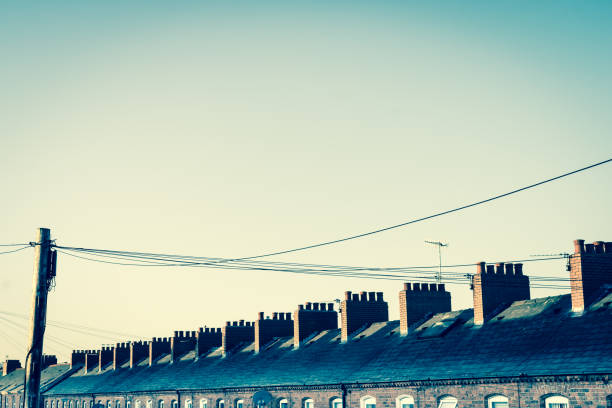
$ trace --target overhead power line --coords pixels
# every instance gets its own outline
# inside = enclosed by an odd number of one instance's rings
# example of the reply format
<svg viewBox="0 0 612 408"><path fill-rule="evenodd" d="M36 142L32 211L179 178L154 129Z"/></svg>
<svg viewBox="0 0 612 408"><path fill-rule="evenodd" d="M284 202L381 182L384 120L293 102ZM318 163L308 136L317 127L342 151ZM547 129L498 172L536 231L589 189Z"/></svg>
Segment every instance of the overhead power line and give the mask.
<svg viewBox="0 0 612 408"><path fill-rule="evenodd" d="M194 257L188 257L188 261L177 255L152 254L94 249L64 247L57 246L58 252L74 257L90 261L123 266L134 266L199 267L216 269L279 272L312 275L390 280L432 282L436 280L437 270L420 270L409 267L393 268L376 268L336 266L327 265L323 267L310 264L298 264L294 263L288 266L273 262L251 261L220 263L214 262L222 258L213 258L199 257L197 262ZM455 284L469 284L468 279L469 274L458 271L445 271L444 283ZM568 287L555 282L566 280L562 278L549 277L546 282L534 282L532 287L536 287L556 289L567 289ZM539 260L563 259L563 257L552 257L550 258L540 258ZM213 262L205 261L212 258ZM533 258L527 261L536 261ZM121 263L114 260L121 260Z"/></svg>
<svg viewBox="0 0 612 408"><path fill-rule="evenodd" d="M17 252L30 248L30 246L29 245L18 249L6 251L0 252L0 255L4 254L8 254Z"/></svg>
<svg viewBox="0 0 612 408"><path fill-rule="evenodd" d="M585 171L611 162L612 158L588 166L565 173L555 177L544 180L501 194L455 208L427 216L414 219L409 221L367 232L342 238L290 249L271 252L258 255L238 258L231 260L247 260L273 256L301 251L339 243L364 237L376 234L431 219L487 203L499 199L530 189Z"/></svg>

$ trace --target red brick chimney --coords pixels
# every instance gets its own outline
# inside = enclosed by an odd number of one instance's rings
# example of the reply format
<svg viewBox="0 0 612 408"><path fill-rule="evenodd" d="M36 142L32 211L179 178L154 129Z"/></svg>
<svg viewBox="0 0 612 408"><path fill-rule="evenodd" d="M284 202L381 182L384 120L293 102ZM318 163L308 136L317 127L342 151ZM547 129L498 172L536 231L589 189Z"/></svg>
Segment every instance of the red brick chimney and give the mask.
<svg viewBox="0 0 612 408"><path fill-rule="evenodd" d="M151 366L157 358L164 354L169 354L171 351L170 338L161 338L153 337L151 342L149 344L149 365Z"/></svg>
<svg viewBox="0 0 612 408"><path fill-rule="evenodd" d="M308 302L304 305L298 305L298 309L293 313L294 323L293 327L294 343L294 348L299 348L301 342L312 334L319 331L338 329L338 320L337 313L333 307L333 303L314 303Z"/></svg>
<svg viewBox="0 0 612 408"><path fill-rule="evenodd" d="M222 344L222 334L220 328L200 328L196 335L196 360L201 356L210 350L215 347L220 347Z"/></svg>
<svg viewBox="0 0 612 408"><path fill-rule="evenodd" d="M258 318L255 322L255 352L258 354L262 347L276 337L281 337L292 336L294 328L294 323L291 317L291 313L279 313L275 312L272 317L264 318L264 313L260 311Z"/></svg>
<svg viewBox="0 0 612 408"><path fill-rule="evenodd" d="M130 364L130 368L132 368L146 357L148 357L149 351L149 347L148 342L144 341L139 341L137 342L132 342L129 344L130 348L130 359L129 357Z"/></svg>
<svg viewBox="0 0 612 408"><path fill-rule="evenodd" d="M343 342L347 341L350 334L362 327L377 322L381 322L388 321L388 304L384 301L382 292L362 292L358 295L347 291L345 297L341 304L341 315L342 323L341 338Z"/></svg>
<svg viewBox="0 0 612 408"><path fill-rule="evenodd" d="M530 295L529 278L522 273L522 264L499 263L494 266L485 264L485 262L480 262L477 266L477 273L473 277L474 321L474 325L482 325L492 312L499 307L505 304L509 304L515 301L530 299Z"/></svg>
<svg viewBox="0 0 612 408"><path fill-rule="evenodd" d="M99 360L98 371L102 371L106 365L107 365L113 361L113 358L115 346L103 346L100 351L100 356Z"/></svg>
<svg viewBox="0 0 612 408"><path fill-rule="evenodd" d="M581 312L593 301L595 296L602 287L607 284L612 284L612 242L597 241L592 244L584 244L584 240L579 239L574 241L574 254L570 256L570 279L572 306L573 312Z"/></svg>
<svg viewBox="0 0 612 408"><path fill-rule="evenodd" d="M196 331L175 331L174 336L170 339L171 357L171 362L175 361L181 356L191 351L196 349Z"/></svg>
<svg viewBox="0 0 612 408"><path fill-rule="evenodd" d="M254 342L254 325L250 322L245 322L243 319L238 322L235 321L232 323L228 321L222 329L222 350L224 355L225 355L240 343L247 342Z"/></svg>
<svg viewBox="0 0 612 408"><path fill-rule="evenodd" d="M89 372L94 371L94 368L99 371L100 354L100 350L87 350L85 354L85 360L84 369L85 373Z"/></svg>
<svg viewBox="0 0 612 408"><path fill-rule="evenodd" d="M407 334L410 326L424 318L429 313L436 314L451 311L451 297L450 293L446 291L444 284L408 283L404 283L404 289L399 292L400 314L400 331L402 335Z"/></svg>
<svg viewBox="0 0 612 408"><path fill-rule="evenodd" d="M70 364L71 368L73 368L77 365L83 365L85 362L85 356L87 351L85 350L73 350L71 354Z"/></svg>
<svg viewBox="0 0 612 408"><path fill-rule="evenodd" d="M17 369L21 369L21 365L19 360L8 360L7 358L3 364L2 375L5 376L11 373Z"/></svg>
<svg viewBox="0 0 612 408"><path fill-rule="evenodd" d="M131 350L129 343L117 343L114 348L113 353L113 370L118 369L121 365L130 360Z"/></svg>

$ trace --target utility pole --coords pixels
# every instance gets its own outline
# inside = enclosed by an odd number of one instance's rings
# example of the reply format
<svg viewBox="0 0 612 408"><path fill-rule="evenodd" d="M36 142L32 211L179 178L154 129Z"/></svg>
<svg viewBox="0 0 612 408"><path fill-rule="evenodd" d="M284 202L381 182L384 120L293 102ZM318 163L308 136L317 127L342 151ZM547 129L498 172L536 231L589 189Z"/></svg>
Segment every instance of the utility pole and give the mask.
<svg viewBox="0 0 612 408"><path fill-rule="evenodd" d="M439 270L437 275L436 278L437 283L441 283L442 277L442 264L441 251L442 247L446 247L449 245L438 241L427 241L427 240L423 242L430 244L435 245L438 247L439 259Z"/></svg>
<svg viewBox="0 0 612 408"><path fill-rule="evenodd" d="M56 251L51 252L51 238L50 229L40 227L35 245L35 261L33 283L32 308L30 326L30 345L25 361L24 408L40 408L39 397L43 348L43 338L46 324L47 296L50 284L55 274Z"/></svg>

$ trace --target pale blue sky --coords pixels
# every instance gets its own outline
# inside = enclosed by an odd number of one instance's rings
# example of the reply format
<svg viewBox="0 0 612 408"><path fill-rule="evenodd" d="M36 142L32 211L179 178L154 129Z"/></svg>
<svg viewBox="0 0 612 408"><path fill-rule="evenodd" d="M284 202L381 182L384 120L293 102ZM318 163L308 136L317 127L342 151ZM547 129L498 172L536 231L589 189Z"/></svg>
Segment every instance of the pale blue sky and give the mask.
<svg viewBox="0 0 612 408"><path fill-rule="evenodd" d="M95 5L81 2L2 3L0 14L0 113L0 171L3 176L0 243L32 241L39 226L49 227L60 245L229 257L247 256L342 237L441 211L612 157L612 46L612 7L609 2L307 2L183 2L180 6L159 2L107 2ZM338 299L345 290L381 290L390 302L391 318L397 318L398 282L299 276L270 273L174 269L153 270L93 264L60 256L57 287L49 299L49 319L137 334L145 338L240 319L254 320L257 312L293 311L298 303ZM277 258L299 262L383 266L436 264L436 251L422 242L427 238L449 242L445 264L524 258L532 254L571 251L573 239L610 240L611 165L491 204L360 240ZM29 312L33 252L0 256L1 311ZM0 354L23 359L24 350L12 345L5 336L24 343L23 333L1 325ZM50 328L49 333L83 349L110 342ZM563 261L525 265L526 274L566 277ZM451 286L454 308L471 307L471 293L466 286ZM48 352L60 351L65 359L67 350L48 342ZM533 297L564 292L534 289Z"/></svg>

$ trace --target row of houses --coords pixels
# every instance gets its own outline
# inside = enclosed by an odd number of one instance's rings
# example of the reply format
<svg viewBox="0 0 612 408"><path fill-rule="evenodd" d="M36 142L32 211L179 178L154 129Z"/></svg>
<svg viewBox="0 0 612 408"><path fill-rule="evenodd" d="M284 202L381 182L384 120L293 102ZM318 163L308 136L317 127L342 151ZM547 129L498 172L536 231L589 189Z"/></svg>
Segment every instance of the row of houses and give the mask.
<svg viewBox="0 0 612 408"><path fill-rule="evenodd" d="M69 363L57 364L51 356L44 361L41 398L44 408L464 408L612 408L612 243L600 241L588 245L577 239L568 262L571 294L531 299L529 278L520 264L477 264L473 282L473 309L451 310L451 294L443 284L406 283L399 292L400 320L389 322L388 305L381 292L346 293L337 311L333 303L304 303L291 313L257 314L254 321L227 322L223 327L174 332L173 336L107 346L97 350L74 350ZM20 408L24 374L17 361L6 361L0 383L0 408Z"/></svg>

